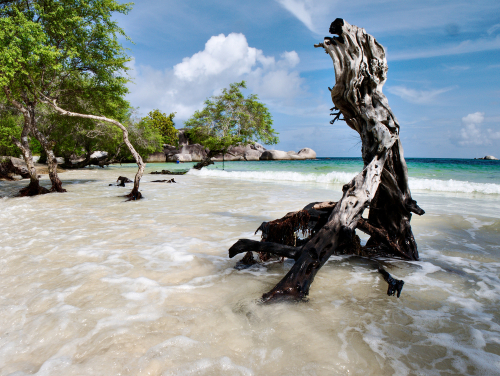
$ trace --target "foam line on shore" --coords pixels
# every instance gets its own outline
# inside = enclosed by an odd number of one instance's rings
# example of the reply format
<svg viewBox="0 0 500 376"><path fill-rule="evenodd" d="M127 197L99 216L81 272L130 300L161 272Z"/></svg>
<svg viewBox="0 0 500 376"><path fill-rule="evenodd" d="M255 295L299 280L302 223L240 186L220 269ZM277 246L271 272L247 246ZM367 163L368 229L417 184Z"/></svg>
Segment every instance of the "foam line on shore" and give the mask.
<svg viewBox="0 0 500 376"><path fill-rule="evenodd" d="M197 176L225 178L231 179L246 180L296 182L309 182L333 184L347 184L357 173L341 172L336 171L325 174L320 174L285 171L229 171L209 169L198 170L191 169L188 174ZM410 188L413 190L426 190L440 192L472 193L493 194L500 194L500 185L491 183L482 183L454 180L425 179L419 178L410 178Z"/></svg>
<svg viewBox="0 0 500 376"><path fill-rule="evenodd" d="M205 169L199 170L191 169L188 174L199 176L214 177L219 177L233 179L268 181L282 181L305 182L331 183L344 184L350 181L356 175L355 173L337 172L333 172L326 174L319 174L284 171L229 171L210 169L203 168Z"/></svg>

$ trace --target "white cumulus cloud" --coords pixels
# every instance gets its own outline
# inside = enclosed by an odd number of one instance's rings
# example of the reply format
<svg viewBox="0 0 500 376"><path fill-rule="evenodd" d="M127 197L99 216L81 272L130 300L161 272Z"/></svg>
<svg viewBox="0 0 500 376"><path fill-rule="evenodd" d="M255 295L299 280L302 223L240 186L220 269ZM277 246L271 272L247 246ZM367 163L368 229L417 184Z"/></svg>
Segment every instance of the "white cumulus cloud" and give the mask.
<svg viewBox="0 0 500 376"><path fill-rule="evenodd" d="M194 54L193 56L184 58L181 63L174 66L174 72L175 76L182 80L192 81L198 78L208 78L219 75L222 73L239 76L250 72L257 61L269 62L263 55L262 51L248 46L247 40L243 34L230 33L227 37L223 34L211 37L207 42L204 50Z"/></svg>
<svg viewBox="0 0 500 376"><path fill-rule="evenodd" d="M458 143L463 146L475 146L490 145L497 140L500 140L500 131L495 131L490 128L483 130L481 124L485 121L484 113L480 112L476 112L468 115L462 118L462 124L463 126L460 131Z"/></svg>
<svg viewBox="0 0 500 376"><path fill-rule="evenodd" d="M130 93L127 98L135 107L139 106L141 113L145 113L153 109L157 108L164 112L177 112L177 120L185 120L191 116L195 110L202 108L204 100L209 96L219 93L222 88L227 87L233 82L245 80L250 91L256 94L263 100L278 103L292 99L302 91L302 79L295 68L300 61L298 54L294 51L285 51L277 59L273 56L265 56L262 50L249 46L246 37L239 33L232 33L226 36L222 34L212 37L206 42L204 50L182 59L182 61L174 66L159 70L146 65L139 65L132 61L130 65L131 75L134 79L135 84L130 85Z"/></svg>

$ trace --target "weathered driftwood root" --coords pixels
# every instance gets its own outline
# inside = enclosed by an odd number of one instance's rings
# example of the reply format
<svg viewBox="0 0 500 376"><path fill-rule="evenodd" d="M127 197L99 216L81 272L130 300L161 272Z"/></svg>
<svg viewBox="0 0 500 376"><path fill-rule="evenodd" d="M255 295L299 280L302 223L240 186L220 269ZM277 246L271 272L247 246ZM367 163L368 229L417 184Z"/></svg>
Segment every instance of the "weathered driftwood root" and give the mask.
<svg viewBox="0 0 500 376"><path fill-rule="evenodd" d="M261 237L263 242L269 242L278 243L278 245L290 245L294 247L300 247L307 243L313 235L317 233L327 222L337 202L327 201L325 202L314 202L307 205L301 210L296 212L291 212L279 219L268 222L263 222L255 232L261 231ZM342 246L337 250L336 254L353 254L368 257L378 256L389 257L397 257L406 260L410 260L409 256L402 252L398 244L391 240L384 229L380 229L370 225L366 219L360 218L357 223L356 228L377 240L372 241L370 246L365 246L361 247L359 239L355 236L351 238L344 238L341 244ZM239 240L230 250L230 257L233 257L231 250L237 244L245 245L251 248L255 241L248 240L248 244ZM254 249L255 252L265 252L265 251ZM279 255L291 258L296 258L285 255Z"/></svg>
<svg viewBox="0 0 500 376"><path fill-rule="evenodd" d="M261 252L265 253L293 259L297 260L301 253L301 248L292 246L269 242L261 242L253 240L245 239L239 239L229 250L229 257L231 258L237 255L237 254L246 253L250 251L257 252Z"/></svg>
<svg viewBox="0 0 500 376"><path fill-rule="evenodd" d="M237 262L234 268L239 270L248 268L249 267L257 263L258 263L258 261L254 259L253 254L250 250L249 252L247 252L243 258Z"/></svg>
<svg viewBox="0 0 500 376"><path fill-rule="evenodd" d="M243 259L236 264L235 268L240 269L247 267L256 263L252 256L252 252L258 253L261 260L266 261L274 256L283 257L298 260L302 253L303 245L307 243L315 233L325 225L337 202L328 201L326 202L316 202L309 204L301 210L296 212L290 212L280 219L262 223L256 232L261 231L262 241L243 239L238 240L229 250L229 257L232 258L239 254L246 253ZM361 246L358 235L341 237L336 254L361 256L370 258L395 256L404 259L409 259L406 255L400 252L398 245L388 239L385 230L369 225L365 219L360 218L357 225L358 229L377 238L380 243L375 243L371 246ZM378 264L378 270L389 285L388 290L388 296L396 293L399 299L404 282L393 278ZM292 238L299 246L287 245Z"/></svg>
<svg viewBox="0 0 500 376"><path fill-rule="evenodd" d="M364 170L343 187L343 196L335 205L326 220L319 215L314 225L310 221L305 232L310 232L300 249L298 257L294 254L295 263L283 279L269 292L262 296L264 302L286 299L299 300L308 295L310 286L316 274L331 255L349 252L353 254L367 252L369 257L390 256L410 260L418 260L417 246L411 230L410 223L412 212L421 216L424 212L411 197L408 182L408 173L399 136L399 124L381 90L386 80L387 64L384 48L363 29L350 25L342 19L337 19L330 25L330 32L338 36L324 38L324 42L314 46L324 48L333 60L336 81L331 93L334 115L333 123L342 116L347 125L361 136ZM280 241L290 242L290 236L282 233L291 227L304 233L304 214L295 221L285 216L280 222L284 225L279 227L276 234L261 226L266 242L270 236ZM356 227L372 235L365 247L361 247L354 233ZM367 220L362 220L362 214L370 206L370 212ZM396 283L390 291L398 291L403 286Z"/></svg>

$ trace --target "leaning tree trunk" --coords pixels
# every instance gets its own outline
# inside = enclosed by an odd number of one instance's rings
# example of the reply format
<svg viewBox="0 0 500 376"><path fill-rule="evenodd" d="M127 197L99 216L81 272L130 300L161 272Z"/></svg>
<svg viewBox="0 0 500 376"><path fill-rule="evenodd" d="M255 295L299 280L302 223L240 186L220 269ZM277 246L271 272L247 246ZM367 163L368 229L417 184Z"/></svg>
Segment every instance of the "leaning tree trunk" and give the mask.
<svg viewBox="0 0 500 376"><path fill-rule="evenodd" d="M30 182L28 186L20 190L20 196L33 196L50 192L48 190L40 185L38 175L33 160L33 156L29 144L28 136L32 131L35 119L35 103L28 103L28 107L25 107L19 102L12 98L11 92L5 85L3 89L9 101L22 113L24 122L20 140L12 136L13 143L20 149L28 169L30 180Z"/></svg>
<svg viewBox="0 0 500 376"><path fill-rule="evenodd" d="M290 251L296 261L284 278L269 292L263 295L263 301L272 301L280 299L301 299L308 295L310 286L319 270L332 255L340 251L339 247L351 241L365 208L370 207L368 223L363 221L364 229L371 234L368 244L372 249L372 255L391 253L398 257L409 260L418 260L418 251L410 227L411 211L420 215L424 213L412 198L409 190L407 170L399 137L399 125L388 104L387 99L381 90L386 80L387 64L384 48L370 35L363 29L349 24L341 19L337 19L330 25L330 33L339 35L327 38L315 47L323 47L333 60L336 81L331 93L335 118L332 123L342 115L347 124L361 136L364 170L343 187L343 196L333 209L326 223L296 252L281 249L282 254Z"/></svg>
<svg viewBox="0 0 500 376"><path fill-rule="evenodd" d="M49 177L52 183L51 192L57 192L61 193L66 192L66 189L62 188L62 183L58 176L57 169L58 163L55 155L53 149L55 145L55 141L49 141L37 128L35 124L32 130L32 133L42 146L46 154L47 158L47 164L49 172Z"/></svg>
<svg viewBox="0 0 500 376"><path fill-rule="evenodd" d="M20 196L36 196L36 195L49 193L50 191L40 185L38 175L36 169L34 165L32 153L29 147L26 125L24 125L20 141L13 136L12 139L14 143L21 151L24 160L27 166L27 169L29 173L30 182L28 186L20 190Z"/></svg>
<svg viewBox="0 0 500 376"><path fill-rule="evenodd" d="M119 122L115 120L102 116L90 115L77 113L68 111L58 107L55 101L49 101L48 99L41 102L51 105L50 106L62 115L66 116L75 117L86 118L100 121L104 121L115 125L122 130L124 143L125 143L136 161L138 166L138 170L135 176L134 182L134 186L131 192L125 196L132 200L137 200L143 197L139 189L139 184L144 172L145 164L142 158L132 145L128 138L128 130Z"/></svg>

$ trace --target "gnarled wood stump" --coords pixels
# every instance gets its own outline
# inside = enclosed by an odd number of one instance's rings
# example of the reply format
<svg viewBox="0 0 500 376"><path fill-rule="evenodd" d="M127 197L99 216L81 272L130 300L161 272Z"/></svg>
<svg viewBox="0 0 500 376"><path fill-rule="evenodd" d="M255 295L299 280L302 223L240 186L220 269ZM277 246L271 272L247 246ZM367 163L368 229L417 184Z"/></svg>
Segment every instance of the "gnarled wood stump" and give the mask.
<svg viewBox="0 0 500 376"><path fill-rule="evenodd" d="M265 245L241 239L230 250L230 257L237 253L248 251L267 252L295 259L295 263L283 279L269 292L262 296L264 302L286 299L298 300L307 296L315 276L331 255L351 253L369 257L390 256L410 260L418 260L418 249L410 227L411 213L425 214L412 198L408 183L408 173L399 136L400 126L381 90L387 78L387 62L384 49L376 40L363 29L349 24L341 19L337 19L330 25L330 33L336 36L328 37L314 47L321 47L332 57L336 79L335 84L331 92L334 120L339 120L341 115L349 127L356 131L361 137L364 168L352 181L343 187L343 197L336 203L330 203L330 209L325 220L325 210L313 207L319 203L310 204L304 208L314 220L307 220L311 235L303 240L303 245L296 247L283 243L283 239ZM402 281L394 280L387 272L380 270L389 285L389 293L401 293ZM361 247L353 233L356 228L371 234L365 247ZM370 211L367 219L362 219L363 211L369 207ZM265 222L259 229L265 231ZM320 203L327 208L329 203ZM286 217L277 221L286 222Z"/></svg>

